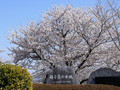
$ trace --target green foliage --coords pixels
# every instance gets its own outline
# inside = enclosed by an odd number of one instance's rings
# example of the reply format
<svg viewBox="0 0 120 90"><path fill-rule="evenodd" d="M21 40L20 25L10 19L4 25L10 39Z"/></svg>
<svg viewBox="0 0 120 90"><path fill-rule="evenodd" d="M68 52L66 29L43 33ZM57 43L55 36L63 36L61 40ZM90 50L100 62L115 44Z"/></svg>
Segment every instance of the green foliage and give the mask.
<svg viewBox="0 0 120 90"><path fill-rule="evenodd" d="M28 72L27 73L27 69L23 69L19 66L8 64L3 64L1 65L0 66L0 90L32 90L32 78Z"/></svg>
<svg viewBox="0 0 120 90"><path fill-rule="evenodd" d="M52 85L46 84L33 84L33 90L120 90L120 87L109 85L91 85L93 84L89 85L58 85L50 84Z"/></svg>

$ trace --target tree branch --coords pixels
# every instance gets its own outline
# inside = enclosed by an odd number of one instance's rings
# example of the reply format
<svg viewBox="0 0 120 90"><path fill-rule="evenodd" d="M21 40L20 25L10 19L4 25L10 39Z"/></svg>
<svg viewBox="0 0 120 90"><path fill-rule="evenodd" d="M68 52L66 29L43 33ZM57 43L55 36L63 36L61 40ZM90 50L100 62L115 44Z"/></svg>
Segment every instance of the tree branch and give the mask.
<svg viewBox="0 0 120 90"><path fill-rule="evenodd" d="M88 78L86 79L82 79L84 80L80 81L80 84L82 84L88 80Z"/></svg>
<svg viewBox="0 0 120 90"><path fill-rule="evenodd" d="M43 60L47 62L53 67L55 67L54 63L53 63L42 57L38 54L36 50L33 49L33 50L36 54L40 60Z"/></svg>

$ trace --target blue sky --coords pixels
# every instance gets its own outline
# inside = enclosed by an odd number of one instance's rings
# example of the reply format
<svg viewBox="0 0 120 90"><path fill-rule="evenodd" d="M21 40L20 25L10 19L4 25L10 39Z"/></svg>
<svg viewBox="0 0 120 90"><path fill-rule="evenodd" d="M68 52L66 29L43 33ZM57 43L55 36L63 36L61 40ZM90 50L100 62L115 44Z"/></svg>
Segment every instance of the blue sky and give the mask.
<svg viewBox="0 0 120 90"><path fill-rule="evenodd" d="M82 7L85 6L83 7L93 6L95 4L96 0L0 0L0 49L2 49L6 50L6 52L0 53L0 57L4 58L2 59L6 59L9 60L10 59L7 54L10 53L7 49L7 48L12 46L9 42L5 36L7 35L11 35L9 34L10 28L11 27L12 29L16 29L21 25L28 25L29 22L32 21L38 22L41 18L41 14L45 12L43 11L47 11L48 7L49 9L53 8L51 6L56 4L56 5L60 6L62 3L65 7L68 3L71 4L74 8L78 7Z"/></svg>

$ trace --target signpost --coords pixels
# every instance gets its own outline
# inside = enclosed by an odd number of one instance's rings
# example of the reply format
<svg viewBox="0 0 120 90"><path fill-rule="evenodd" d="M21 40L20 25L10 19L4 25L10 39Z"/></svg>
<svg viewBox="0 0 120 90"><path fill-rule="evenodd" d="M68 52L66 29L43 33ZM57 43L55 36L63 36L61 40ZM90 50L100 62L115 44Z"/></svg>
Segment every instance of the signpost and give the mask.
<svg viewBox="0 0 120 90"><path fill-rule="evenodd" d="M47 72L46 77L44 83L45 84L79 84L75 76L75 72L74 72L73 68L72 68L68 66L59 66Z"/></svg>

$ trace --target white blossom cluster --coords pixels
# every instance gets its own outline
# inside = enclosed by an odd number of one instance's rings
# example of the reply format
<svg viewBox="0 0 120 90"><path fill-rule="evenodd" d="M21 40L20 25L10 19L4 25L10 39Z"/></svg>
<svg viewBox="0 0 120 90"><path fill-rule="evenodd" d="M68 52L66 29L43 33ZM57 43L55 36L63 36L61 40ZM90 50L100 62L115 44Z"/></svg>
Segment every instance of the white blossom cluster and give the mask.
<svg viewBox="0 0 120 90"><path fill-rule="evenodd" d="M112 30L116 28L118 28L116 30L118 30L120 25L120 18L117 17L118 13L119 12L113 12L113 10L109 9L106 10L104 7L96 5L96 7L94 8L89 8L85 10L84 8L74 8L73 9L71 5L63 6L59 7L55 5L53 8L53 10L49 10L43 14L41 21L39 21L36 25L33 21L27 26L22 26L16 30L11 30L10 34L11 34L8 38L12 44L15 44L15 47L11 47L8 49L12 52L11 54L14 58L13 62L29 69L31 69L35 70L34 75L36 75L36 77L43 78L45 75L46 70L48 70L56 66L60 65L73 67L75 70L76 75L80 80L81 81L86 78L88 77L89 73L99 67L111 67L116 68L116 63L119 62L120 58L120 53L116 47L115 46L113 40L116 40L117 36L115 30Z"/></svg>

